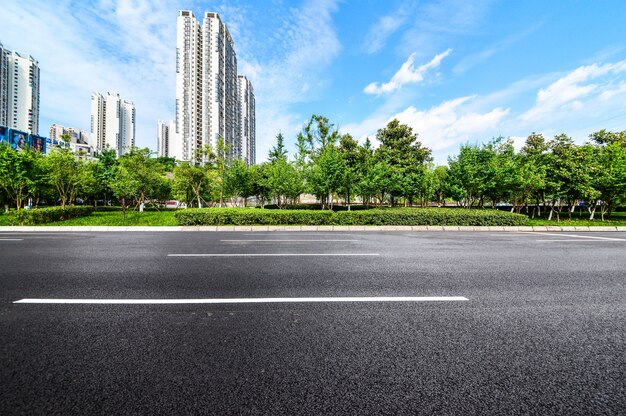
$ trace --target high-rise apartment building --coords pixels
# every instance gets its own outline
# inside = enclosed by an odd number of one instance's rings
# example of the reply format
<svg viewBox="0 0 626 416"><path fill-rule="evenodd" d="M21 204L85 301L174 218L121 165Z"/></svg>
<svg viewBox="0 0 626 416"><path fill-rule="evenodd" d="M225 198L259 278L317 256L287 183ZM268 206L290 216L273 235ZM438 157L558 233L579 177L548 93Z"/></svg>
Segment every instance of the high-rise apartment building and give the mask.
<svg viewBox="0 0 626 416"><path fill-rule="evenodd" d="M91 137L96 148L100 150L110 147L116 150L118 156L128 152L131 147L135 146L135 107L132 102L121 99L119 94L115 94L109 93L105 96L99 93L93 92L91 99Z"/></svg>
<svg viewBox="0 0 626 416"><path fill-rule="evenodd" d="M175 133L175 120L169 121L157 121L157 155L160 157L174 157L175 153L173 136Z"/></svg>
<svg viewBox="0 0 626 416"><path fill-rule="evenodd" d="M176 134L171 136L176 137L176 150L174 155L177 159L186 161L205 162L199 153L208 144L215 150L221 137L228 150L226 156L228 161L242 156L242 139L240 135L239 99L236 54L232 37L217 13L206 12L201 26L192 11L179 11L177 26L176 77Z"/></svg>
<svg viewBox="0 0 626 416"><path fill-rule="evenodd" d="M39 122L39 87L40 71L38 63L32 56L28 56L6 49L0 43L0 125L2 125L33 134L38 134Z"/></svg>
<svg viewBox="0 0 626 416"><path fill-rule="evenodd" d="M256 164L256 160L255 115L255 102L254 91L251 82L245 76L239 75L238 78L239 109L238 107L239 120L238 124L239 128L239 136L241 139L240 156L248 165L252 165Z"/></svg>

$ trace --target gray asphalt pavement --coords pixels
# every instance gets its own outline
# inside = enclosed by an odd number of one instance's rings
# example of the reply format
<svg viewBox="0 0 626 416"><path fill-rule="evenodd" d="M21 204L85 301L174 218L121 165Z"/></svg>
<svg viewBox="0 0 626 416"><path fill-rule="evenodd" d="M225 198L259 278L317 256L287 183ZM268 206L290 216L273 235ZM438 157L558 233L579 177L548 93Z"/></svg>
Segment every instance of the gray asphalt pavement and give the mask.
<svg viewBox="0 0 626 416"><path fill-rule="evenodd" d="M368 232L95 233L0 233L0 414L356 414L452 414L457 415L490 414L626 414L626 233ZM253 299L262 303L120 304L65 304L13 303L22 299L177 300ZM366 296L375 302L264 302L269 298L329 298ZM383 297L453 297L468 300L388 302Z"/></svg>

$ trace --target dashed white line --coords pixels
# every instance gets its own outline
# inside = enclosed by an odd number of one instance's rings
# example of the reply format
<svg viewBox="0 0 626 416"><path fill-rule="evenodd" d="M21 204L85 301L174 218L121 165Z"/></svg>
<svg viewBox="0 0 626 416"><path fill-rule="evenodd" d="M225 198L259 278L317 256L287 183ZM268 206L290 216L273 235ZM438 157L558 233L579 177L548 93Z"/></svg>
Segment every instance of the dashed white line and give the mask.
<svg viewBox="0 0 626 416"><path fill-rule="evenodd" d="M26 298L12 302L18 304L235 304L258 303L314 303L337 302L442 302L469 301L469 298L458 296L433 296L429 297L317 297L251 298L209 299L56 299L34 298Z"/></svg>
<svg viewBox="0 0 626 416"><path fill-rule="evenodd" d="M357 256L363 257L370 256L379 256L379 253L221 253L186 253L184 254L168 254L167 257L298 257L302 256L321 257L334 257Z"/></svg>
<svg viewBox="0 0 626 416"><path fill-rule="evenodd" d="M0 238L0 241L23 241L23 239L11 238Z"/></svg>
<svg viewBox="0 0 626 416"><path fill-rule="evenodd" d="M357 242L361 240L347 239L231 239L229 240L219 240L222 242Z"/></svg>

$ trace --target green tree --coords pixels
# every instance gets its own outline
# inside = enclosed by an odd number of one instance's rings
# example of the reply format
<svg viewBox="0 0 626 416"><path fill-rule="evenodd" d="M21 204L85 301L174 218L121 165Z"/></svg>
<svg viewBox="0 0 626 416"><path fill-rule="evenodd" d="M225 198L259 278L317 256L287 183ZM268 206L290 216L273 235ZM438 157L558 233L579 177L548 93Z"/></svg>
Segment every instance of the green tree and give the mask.
<svg viewBox="0 0 626 416"><path fill-rule="evenodd" d="M242 159L234 159L225 171L225 186L227 194L235 199L235 205L238 199L243 198L243 205L246 206L247 200L252 194L252 179L249 167L247 165Z"/></svg>
<svg viewBox="0 0 626 416"><path fill-rule="evenodd" d="M184 202L188 206L192 206L192 203L195 201L197 207L202 207L203 195L208 191L209 187L207 171L207 167L203 167L198 165L193 165L189 163L182 163L174 168L174 176L172 185L172 189L177 199Z"/></svg>
<svg viewBox="0 0 626 416"><path fill-rule="evenodd" d="M137 186L136 192L134 196L138 206L157 199L160 195L162 189L166 180L164 168L156 159L151 157L151 151L147 148L141 149L134 147L118 159L119 165L124 167L133 180L132 182Z"/></svg>
<svg viewBox="0 0 626 416"><path fill-rule="evenodd" d="M250 167L250 172L252 189L251 191L257 200L257 204L261 204L261 208L264 208L266 201L271 198L270 174L271 166L268 162L258 165L254 165Z"/></svg>
<svg viewBox="0 0 626 416"><path fill-rule="evenodd" d="M375 153L378 161L383 161L388 164L395 179L389 182L389 193L391 204L395 206L395 199L399 197L405 197L409 203L419 191L420 185L426 164L432 160L431 150L423 146L410 126L400 123L396 118L388 123L386 127L378 130L376 137L380 144Z"/></svg>
<svg viewBox="0 0 626 416"><path fill-rule="evenodd" d="M126 212L128 207L132 201L138 198L140 194L142 186L137 176L132 173L123 163L115 167L115 172L109 185L114 195L120 202L122 209L124 223L126 219Z"/></svg>
<svg viewBox="0 0 626 416"><path fill-rule="evenodd" d="M275 146L273 146L269 152L268 159L271 164L281 159L286 159L288 153L284 144L284 137L281 132L276 137L277 142Z"/></svg>
<svg viewBox="0 0 626 416"><path fill-rule="evenodd" d="M84 175L83 162L77 158L75 154L70 149L64 148L58 148L51 151L45 158L45 164L49 182L53 185L61 202L61 207L64 208L66 203L73 204L74 199L78 190Z"/></svg>
<svg viewBox="0 0 626 416"><path fill-rule="evenodd" d="M37 176L38 168L38 155L33 151L28 149L18 152L12 149L8 144L0 143L0 187L2 187L10 199L14 201L17 210L21 209L28 196L36 186L38 178Z"/></svg>

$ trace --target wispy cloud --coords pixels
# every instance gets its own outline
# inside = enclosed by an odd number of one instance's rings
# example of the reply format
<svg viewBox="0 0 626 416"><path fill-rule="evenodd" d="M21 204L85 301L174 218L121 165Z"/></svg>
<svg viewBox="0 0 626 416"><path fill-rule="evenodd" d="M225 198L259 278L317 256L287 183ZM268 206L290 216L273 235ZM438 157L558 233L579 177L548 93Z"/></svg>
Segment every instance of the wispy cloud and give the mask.
<svg viewBox="0 0 626 416"><path fill-rule="evenodd" d="M560 75L552 73L533 75L514 82L505 88L483 96L466 96L449 99L422 110L413 104L397 110L387 102L363 120L344 125L341 131L351 133L362 141L366 137L373 137L379 129L395 118L412 127L424 144L432 149L437 163L445 163L447 156L455 154L460 144L467 142L484 142L497 135L502 135L513 138L517 146L521 145L528 134L533 131L542 131L547 137L560 133L567 133L579 142L585 141L589 134L602 128L622 130L624 117L626 113L626 60L611 63L586 65ZM535 100L520 106L520 98L527 95L535 96Z"/></svg>
<svg viewBox="0 0 626 416"><path fill-rule="evenodd" d="M467 71L490 58L498 53L510 48L517 43L529 36L541 27L543 23L539 22L531 26L527 29L519 33L506 37L502 40L476 53L467 56L460 60L458 64L454 67L453 72L459 74Z"/></svg>
<svg viewBox="0 0 626 416"><path fill-rule="evenodd" d="M363 46L363 50L365 53L372 54L381 50L386 44L388 38L409 21L413 7L412 2L404 4L397 10L390 14L382 16L371 26L365 38Z"/></svg>
<svg viewBox="0 0 626 416"><path fill-rule="evenodd" d="M333 22L333 14L338 10L337 1L333 0L312 1L308 0L300 8L291 8L279 22L279 27L272 26L266 30L274 35L266 46L268 53L259 53L258 49L251 46L248 42L256 44L258 40L243 38L236 46L239 52L239 46L243 52L238 56L240 72L247 75L252 81L255 88L257 111L257 160L263 161L273 143L277 133L281 132L288 137L294 137L301 128L308 115L301 114L292 109L295 104L316 100L328 81L324 72L340 54L341 46ZM246 25L256 24L254 20L249 20ZM241 30L246 30L244 25Z"/></svg>
<svg viewBox="0 0 626 416"><path fill-rule="evenodd" d="M381 85L375 82L371 83L364 88L364 92L368 94L374 94L378 95L383 94L390 93L404 86L402 85L419 83L424 81L424 75L429 70L438 67L443 59L450 54L452 50L449 49L435 56L431 61L416 68L414 64L416 53L412 53L397 72L393 76L389 82L384 83Z"/></svg>
<svg viewBox="0 0 626 416"><path fill-rule="evenodd" d="M173 116L174 92L175 21L177 12L165 1L103 1L82 7L70 2L53 2L34 0L27 3L9 0L4 2L0 12L0 19L12 22L10 31L0 31L5 47L30 54L39 61L41 70L40 134L47 134L48 125L55 123L90 130L90 96L92 91L119 92L123 98L134 102L137 109L137 145L155 148L156 120Z"/></svg>
<svg viewBox="0 0 626 416"><path fill-rule="evenodd" d="M557 117L569 116L571 111L581 111L585 106L584 102L599 99L606 101L620 95L620 88L616 90L615 85L626 71L626 60L607 64L594 64L579 67L539 91L534 106L519 116L521 122L536 122L548 118L553 119ZM598 82L592 83L592 79Z"/></svg>

